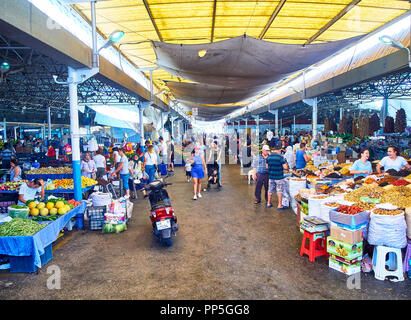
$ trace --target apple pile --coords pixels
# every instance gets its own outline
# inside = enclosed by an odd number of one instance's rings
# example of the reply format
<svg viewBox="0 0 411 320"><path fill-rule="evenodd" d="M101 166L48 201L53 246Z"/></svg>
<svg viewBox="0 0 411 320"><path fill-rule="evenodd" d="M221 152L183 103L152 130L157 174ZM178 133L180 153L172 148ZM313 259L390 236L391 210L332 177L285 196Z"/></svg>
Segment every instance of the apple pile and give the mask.
<svg viewBox="0 0 411 320"><path fill-rule="evenodd" d="M24 180L20 180L22 181L14 182L6 182L2 184L0 184L0 191L18 191L22 183L27 182Z"/></svg>

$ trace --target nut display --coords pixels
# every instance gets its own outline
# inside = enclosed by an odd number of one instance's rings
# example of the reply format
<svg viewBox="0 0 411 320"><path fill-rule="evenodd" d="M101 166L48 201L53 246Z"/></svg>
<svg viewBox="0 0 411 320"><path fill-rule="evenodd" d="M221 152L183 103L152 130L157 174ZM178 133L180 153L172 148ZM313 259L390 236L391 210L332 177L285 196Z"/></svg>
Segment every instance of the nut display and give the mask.
<svg viewBox="0 0 411 320"><path fill-rule="evenodd" d="M348 193L344 196L344 200L351 201L356 203L360 202L360 198L363 197L376 198L380 198L383 196L384 192L383 188L380 187L373 184L371 185L365 185L353 191Z"/></svg>
<svg viewBox="0 0 411 320"><path fill-rule="evenodd" d="M362 202L355 203L354 205L360 208L364 211L369 211L375 208L376 205L373 203L367 203L360 201Z"/></svg>
<svg viewBox="0 0 411 320"><path fill-rule="evenodd" d="M373 211L374 214L387 215L396 215L404 213L404 211L400 210L389 210L378 208L374 210Z"/></svg>
<svg viewBox="0 0 411 320"><path fill-rule="evenodd" d="M325 203L325 205L329 207L337 208L341 205L335 202L330 202L332 203Z"/></svg>
<svg viewBox="0 0 411 320"><path fill-rule="evenodd" d="M35 175L44 174L72 174L73 172L72 168L68 167L46 167L44 168L34 169L26 172L26 174L37 174Z"/></svg>

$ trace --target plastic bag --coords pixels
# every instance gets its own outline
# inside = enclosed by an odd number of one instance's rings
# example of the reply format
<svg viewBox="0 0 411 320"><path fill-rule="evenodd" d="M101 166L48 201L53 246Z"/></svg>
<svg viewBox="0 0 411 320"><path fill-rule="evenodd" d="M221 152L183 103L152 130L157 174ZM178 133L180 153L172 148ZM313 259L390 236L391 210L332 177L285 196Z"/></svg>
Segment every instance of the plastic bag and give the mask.
<svg viewBox="0 0 411 320"><path fill-rule="evenodd" d="M371 272L372 270L372 261L368 254L365 254L361 262L361 268L362 272L367 273Z"/></svg>
<svg viewBox="0 0 411 320"><path fill-rule="evenodd" d="M105 222L102 228L102 232L105 233L120 233L127 230L127 226L126 223L111 223Z"/></svg>
<svg viewBox="0 0 411 320"><path fill-rule="evenodd" d="M407 243L406 232L406 223L404 217L404 213L396 215L383 215L371 213L370 217L370 221L368 231L368 243L372 245L381 245L396 248L402 248L406 247Z"/></svg>

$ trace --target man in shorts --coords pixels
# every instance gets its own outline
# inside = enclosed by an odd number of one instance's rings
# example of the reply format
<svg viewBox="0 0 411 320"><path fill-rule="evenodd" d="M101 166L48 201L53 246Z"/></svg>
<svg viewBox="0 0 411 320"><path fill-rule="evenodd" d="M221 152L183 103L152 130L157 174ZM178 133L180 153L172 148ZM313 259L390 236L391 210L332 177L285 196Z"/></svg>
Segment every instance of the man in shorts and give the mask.
<svg viewBox="0 0 411 320"><path fill-rule="evenodd" d="M284 177L284 170L288 169L285 159L281 154L281 147L278 143L274 148L274 152L267 158L267 166L269 173L269 184L268 191L267 208L272 207L271 201L272 193L277 192L278 203L277 210L283 210L287 208L282 206L282 202L283 194L287 192L287 183Z"/></svg>

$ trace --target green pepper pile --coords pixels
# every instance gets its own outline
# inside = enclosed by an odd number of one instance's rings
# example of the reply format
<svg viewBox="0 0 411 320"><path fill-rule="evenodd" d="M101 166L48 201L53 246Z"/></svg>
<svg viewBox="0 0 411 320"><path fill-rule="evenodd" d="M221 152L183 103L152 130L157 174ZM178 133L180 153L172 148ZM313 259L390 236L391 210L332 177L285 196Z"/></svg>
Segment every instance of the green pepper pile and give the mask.
<svg viewBox="0 0 411 320"><path fill-rule="evenodd" d="M29 236L33 235L39 231L47 225L45 224L40 224L30 219L14 218L12 221L6 222L0 225L0 236Z"/></svg>

